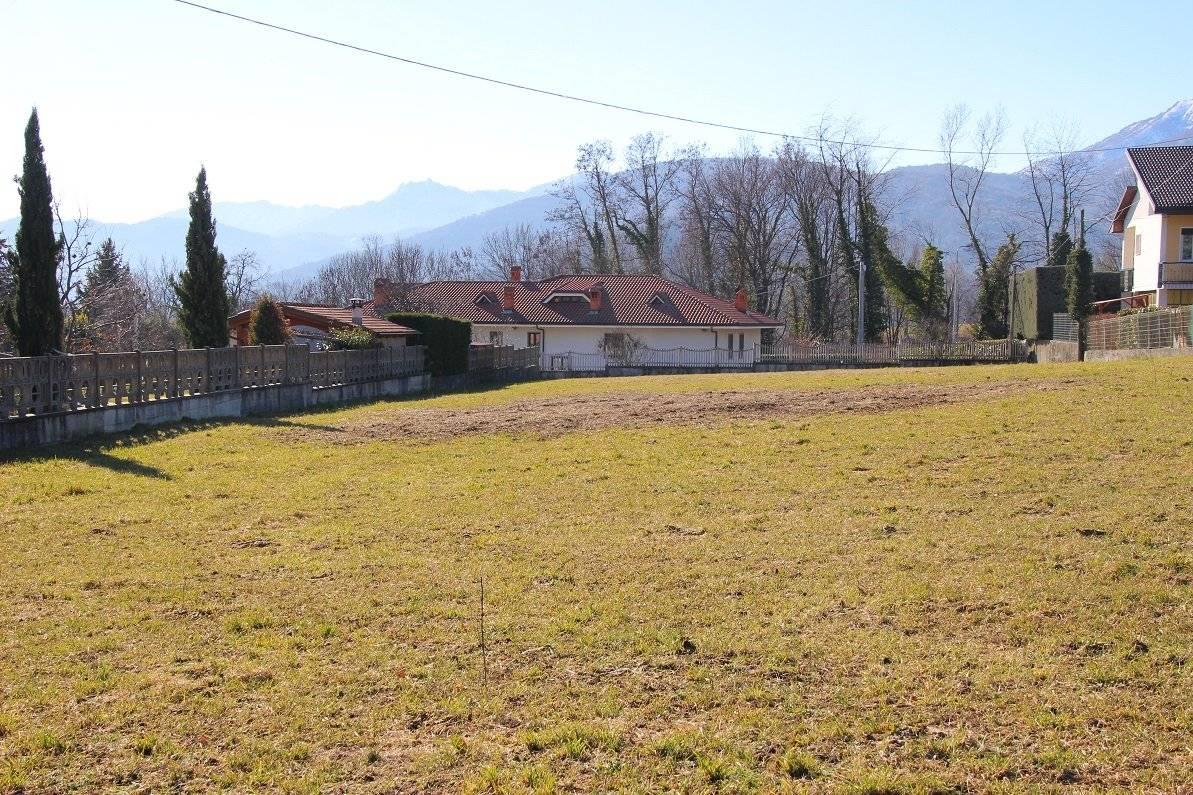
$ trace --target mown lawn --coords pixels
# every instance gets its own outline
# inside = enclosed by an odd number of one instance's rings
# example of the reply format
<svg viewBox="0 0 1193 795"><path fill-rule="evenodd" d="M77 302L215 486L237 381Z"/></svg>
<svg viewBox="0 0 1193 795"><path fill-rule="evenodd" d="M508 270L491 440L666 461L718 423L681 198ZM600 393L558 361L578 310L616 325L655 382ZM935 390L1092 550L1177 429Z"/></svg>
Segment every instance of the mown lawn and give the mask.
<svg viewBox="0 0 1193 795"><path fill-rule="evenodd" d="M45 451L0 465L0 791L265 789L291 791L897 791L1179 790L1193 787L1193 357L1112 365L1022 366L558 381L278 419L195 427ZM819 390L857 395L908 385L946 393L994 383L1006 389L945 404L785 416L782 411L690 424L674 421L542 435L533 401L680 392L718 402L743 391ZM505 433L478 432L431 440L357 437L347 430L381 416L398 425L409 412L496 410L525 402L526 419ZM480 580L485 588L484 654L480 642Z"/></svg>

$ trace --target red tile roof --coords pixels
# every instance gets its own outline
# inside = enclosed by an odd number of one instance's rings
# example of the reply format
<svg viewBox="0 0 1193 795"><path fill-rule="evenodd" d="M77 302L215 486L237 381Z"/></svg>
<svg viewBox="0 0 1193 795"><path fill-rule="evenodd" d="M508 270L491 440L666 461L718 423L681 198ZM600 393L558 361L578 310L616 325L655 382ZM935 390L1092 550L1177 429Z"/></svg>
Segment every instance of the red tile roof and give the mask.
<svg viewBox="0 0 1193 795"><path fill-rule="evenodd" d="M1128 148L1128 155L1153 201L1157 212L1193 211L1193 146L1158 146L1150 147Z"/></svg>
<svg viewBox="0 0 1193 795"><path fill-rule="evenodd" d="M734 303L657 276L634 274L588 274L556 277L540 281L448 281L432 282L410 288L408 301L428 310L480 324L676 326L727 326L776 327L782 324L775 319L754 311L737 311ZM596 286L601 292L600 310L592 311L586 293ZM514 306L511 312L502 309L506 287L513 287ZM551 300L561 294L573 300Z"/></svg>
<svg viewBox="0 0 1193 795"><path fill-rule="evenodd" d="M305 324L321 327L333 328L354 326L353 309L330 306L288 303L282 301L279 305L283 311L283 315L293 324ZM366 308L362 308L362 326L377 335L385 337L402 336L417 334L415 330L378 317ZM228 323L233 326L248 322L252 310L246 310L231 317Z"/></svg>

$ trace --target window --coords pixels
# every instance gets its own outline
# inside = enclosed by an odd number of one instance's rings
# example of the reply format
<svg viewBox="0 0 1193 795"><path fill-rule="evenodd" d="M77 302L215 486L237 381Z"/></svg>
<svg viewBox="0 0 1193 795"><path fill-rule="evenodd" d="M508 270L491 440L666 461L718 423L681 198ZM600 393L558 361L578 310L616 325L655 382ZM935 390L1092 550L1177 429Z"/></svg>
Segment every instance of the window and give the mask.
<svg viewBox="0 0 1193 795"><path fill-rule="evenodd" d="M527 332L527 347L538 347L541 343L541 332Z"/></svg>
<svg viewBox="0 0 1193 795"><path fill-rule="evenodd" d="M496 347L500 347L503 346L503 331L490 331L489 338L490 344Z"/></svg>
<svg viewBox="0 0 1193 795"><path fill-rule="evenodd" d="M1135 231L1134 238L1134 253L1136 257L1142 254L1142 235Z"/></svg>
<svg viewBox="0 0 1193 795"><path fill-rule="evenodd" d="M1193 262L1193 228L1182 228L1180 234L1180 246L1179 259L1183 262Z"/></svg>

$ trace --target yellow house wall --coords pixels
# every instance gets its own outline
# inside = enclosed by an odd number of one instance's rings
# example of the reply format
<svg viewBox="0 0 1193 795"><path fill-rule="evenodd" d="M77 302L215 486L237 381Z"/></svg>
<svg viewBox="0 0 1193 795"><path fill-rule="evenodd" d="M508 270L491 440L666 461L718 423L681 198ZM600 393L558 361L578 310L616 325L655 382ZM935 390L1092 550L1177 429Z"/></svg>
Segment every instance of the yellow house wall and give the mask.
<svg viewBox="0 0 1193 795"><path fill-rule="evenodd" d="M1166 215L1165 221L1164 261L1172 262L1180 261L1180 234L1182 228L1193 228L1193 214L1186 214L1182 215Z"/></svg>

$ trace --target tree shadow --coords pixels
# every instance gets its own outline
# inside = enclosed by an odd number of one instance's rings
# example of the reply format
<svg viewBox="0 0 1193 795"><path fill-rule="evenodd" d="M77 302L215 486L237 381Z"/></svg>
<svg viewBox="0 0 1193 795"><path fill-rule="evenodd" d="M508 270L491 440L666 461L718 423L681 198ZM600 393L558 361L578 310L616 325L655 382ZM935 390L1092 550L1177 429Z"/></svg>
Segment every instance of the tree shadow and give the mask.
<svg viewBox="0 0 1193 795"><path fill-rule="evenodd" d="M172 480L172 475L158 467L119 457L109 453L108 449L126 447L118 443L99 445L84 443L75 443L4 454L0 454L0 463L15 463L60 460L70 460L119 473L162 480Z"/></svg>

